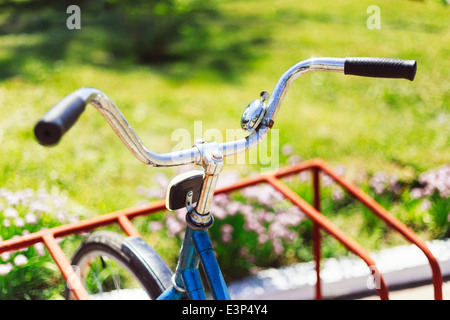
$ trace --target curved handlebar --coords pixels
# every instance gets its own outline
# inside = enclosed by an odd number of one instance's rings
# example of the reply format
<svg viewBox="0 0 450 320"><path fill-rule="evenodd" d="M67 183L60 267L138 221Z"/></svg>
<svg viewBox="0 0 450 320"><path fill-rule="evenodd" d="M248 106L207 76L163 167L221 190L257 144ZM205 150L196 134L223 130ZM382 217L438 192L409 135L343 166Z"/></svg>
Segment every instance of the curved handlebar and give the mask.
<svg viewBox="0 0 450 320"><path fill-rule="evenodd" d="M416 61L412 60L387 59L383 58L312 58L300 62L294 65L283 74L275 86L268 103L268 110L258 129L253 132L244 139L224 143L222 147L224 155L232 155L250 149L259 143L273 126L274 121L289 87L298 77L309 72L316 71L339 72L349 74L364 76L391 78L404 78L412 81L415 75L417 66ZM383 69L383 73L377 72L377 65ZM351 71L352 67L359 71L349 72L349 65ZM355 59L361 59L361 61L355 61Z"/></svg>
<svg viewBox="0 0 450 320"><path fill-rule="evenodd" d="M104 117L122 141L138 160L153 166L173 166L191 163L202 164L201 150L197 146L181 151L166 153L156 153L146 148L117 107L105 94L95 88L81 88L67 96L53 107L36 125L34 129L35 135L39 143L47 146L57 144L62 136L76 121L89 103L95 107ZM338 72L355 75L390 78L405 78L413 81L416 69L416 62L393 59L371 58L312 58L300 62L288 69L281 77L277 83L268 102L267 111L258 128L248 136L242 139L218 144L218 147L224 156L230 156L250 149L258 144L266 135L272 127L283 100L290 86L299 76L312 71L319 71Z"/></svg>
<svg viewBox="0 0 450 320"><path fill-rule="evenodd" d="M126 119L114 103L102 92L94 88L85 87L77 90L69 95L54 106L47 113L36 125L34 130L37 141L43 145L48 146L57 144L62 136L78 118L81 113L79 110L84 110L84 106L89 103L95 107L104 117L122 141L135 157L144 163L155 166L171 166L192 163L199 154L198 149L192 148L184 151L161 154L153 152L145 147Z"/></svg>

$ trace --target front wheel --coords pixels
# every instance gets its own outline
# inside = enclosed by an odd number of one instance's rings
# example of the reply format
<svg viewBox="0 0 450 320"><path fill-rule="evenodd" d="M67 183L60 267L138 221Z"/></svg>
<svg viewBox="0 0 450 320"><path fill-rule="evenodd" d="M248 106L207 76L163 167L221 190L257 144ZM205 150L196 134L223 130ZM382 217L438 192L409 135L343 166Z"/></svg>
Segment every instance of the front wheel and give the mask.
<svg viewBox="0 0 450 320"><path fill-rule="evenodd" d="M91 299L118 300L155 299L167 288L171 285L172 271L157 253L139 237L125 237L117 233L106 231L101 231L90 234L72 257L72 264L89 294ZM66 299L74 299L71 289L66 288L65 295Z"/></svg>

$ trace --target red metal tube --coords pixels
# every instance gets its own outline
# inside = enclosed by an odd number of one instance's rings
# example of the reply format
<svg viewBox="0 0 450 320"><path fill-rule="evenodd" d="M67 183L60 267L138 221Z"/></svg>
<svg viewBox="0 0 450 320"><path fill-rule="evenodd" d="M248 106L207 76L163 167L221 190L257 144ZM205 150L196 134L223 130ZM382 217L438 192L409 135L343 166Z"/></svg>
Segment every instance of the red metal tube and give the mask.
<svg viewBox="0 0 450 320"><path fill-rule="evenodd" d="M316 266L316 300L322 300L321 280L320 276L321 256L321 242L320 225L313 221L313 250ZM313 185L314 197L313 201L314 203L314 207L319 213L321 210L320 187L320 172L317 168L313 168L312 173L313 171Z"/></svg>
<svg viewBox="0 0 450 320"><path fill-rule="evenodd" d="M140 237L140 236L139 232L135 229L128 217L124 215L122 215L118 217L118 222L119 224L127 235L130 236L135 236Z"/></svg>
<svg viewBox="0 0 450 320"><path fill-rule="evenodd" d="M351 195L357 199L388 224L392 228L396 230L412 243L414 244L424 253L428 260L432 271L432 276L434 288L434 295L436 300L442 300L442 285L443 281L441 271L437 260L428 248L423 240L419 238L416 234L397 219L391 215L380 205L374 200L354 185L349 182L338 175L324 162L316 159L316 165L320 167L324 171L334 180L348 191Z"/></svg>
<svg viewBox="0 0 450 320"><path fill-rule="evenodd" d="M316 264L317 279L316 288L316 299L322 298L320 279L320 229L322 228L343 244L351 251L361 257L369 266L373 272L379 274L375 264L365 250L334 225L320 213L320 184L319 173L321 169L343 187L353 196L371 210L391 227L397 230L407 239L418 246L428 258L433 274L433 279L435 299L442 299L442 277L439 264L421 239L367 195L349 182L335 174L331 168L321 159L314 159L289 167L280 169L275 172L245 179L231 186L219 189L215 193L227 193L260 183L269 183L312 219L314 224L314 253ZM165 209L165 200L160 200L145 207L127 209L96 217L75 223L62 226L7 240L0 243L0 253L25 248L39 242L44 242L53 258L57 264L66 280L74 281L74 294L79 299L85 299L89 298L83 286L79 286L79 279L74 276L74 271L55 239L55 238L86 231L117 222L127 234L139 236L139 234L132 224L130 220L137 216L151 214ZM314 208L277 179L291 175L307 169L313 169ZM388 299L388 293L387 288L382 277L380 276L381 288L377 291L382 299Z"/></svg>
<svg viewBox="0 0 450 320"><path fill-rule="evenodd" d="M71 289L77 300L89 300L89 296L87 292L76 273L57 242L52 234L49 233L43 236L43 241L60 270L67 283L70 284Z"/></svg>
<svg viewBox="0 0 450 320"><path fill-rule="evenodd" d="M78 222L60 226L50 229L37 232L19 237L6 240L0 243L0 253L25 248L42 241L43 237L48 234L52 234L55 238L67 236L71 234L89 231L99 227L115 223L121 218L122 220L127 226L128 231L138 235L137 231L132 231L131 229L132 225L125 222L123 217L127 218L128 220L141 215L145 215L155 213L165 209L165 200L160 200L141 208L131 208L95 217Z"/></svg>
<svg viewBox="0 0 450 320"><path fill-rule="evenodd" d="M349 250L359 256L364 260L371 270L377 270L374 262L366 251L361 246L335 226L325 217L308 203L289 188L273 176L267 175L264 179L269 183L294 204L298 206L302 211L312 219L322 228L327 232L332 235L345 246ZM382 300L388 300L388 290L383 278L380 273L380 288L376 290Z"/></svg>

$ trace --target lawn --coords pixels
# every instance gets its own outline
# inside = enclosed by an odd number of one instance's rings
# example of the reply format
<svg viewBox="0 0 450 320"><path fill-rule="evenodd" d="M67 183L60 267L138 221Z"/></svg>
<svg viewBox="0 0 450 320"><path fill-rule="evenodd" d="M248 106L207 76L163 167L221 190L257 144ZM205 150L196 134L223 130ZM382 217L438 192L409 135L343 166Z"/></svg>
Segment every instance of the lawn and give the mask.
<svg viewBox="0 0 450 320"><path fill-rule="evenodd" d="M371 14L366 12L372 1L310 1L276 0L250 1L217 1L218 15L207 17L202 22L208 36L204 42L193 35L171 46L172 54L186 58L155 64L117 63L107 51L85 39L96 39L86 25L79 30L67 30L63 24L55 33L56 42L70 33L71 41L66 44L63 51L49 54L58 47L45 32L0 32L0 143L2 154L0 165L0 188L15 191L27 188L52 190L54 194L67 196L72 203L83 206L86 216L101 214L133 206L146 199L137 191L139 186L147 188L158 186L153 176L162 173L170 179L176 174L176 169L147 167L132 156L96 110L90 106L58 146L46 149L35 142L32 131L35 122L53 105L68 93L85 86L95 87L106 93L119 107L148 148L158 152L168 152L180 143L175 133L181 129L189 132L192 143L201 134L216 132L215 138L226 137L227 130L236 130L244 107L263 90L271 91L281 75L296 62L313 57L375 56L418 60L418 69L415 81L365 78L329 73L307 74L292 85L274 126L279 137L279 162L267 164L236 164L225 167L226 172L236 171L243 176L289 162L293 154L302 159L322 158L334 166L345 166L348 179L356 182L361 173L370 177L379 172L395 175L405 185L415 184L420 174L450 163L450 58L449 6L439 1L397 1L379 0L381 29L369 29L366 23ZM402 212L409 209L395 205L395 211ZM281 152L281 146L288 146L292 152ZM195 121L201 121L201 132L194 126ZM443 210L450 210L447 197ZM0 22L5 21L7 14L0 14ZM436 236L425 232L424 237ZM98 34L99 42L104 35Z"/></svg>

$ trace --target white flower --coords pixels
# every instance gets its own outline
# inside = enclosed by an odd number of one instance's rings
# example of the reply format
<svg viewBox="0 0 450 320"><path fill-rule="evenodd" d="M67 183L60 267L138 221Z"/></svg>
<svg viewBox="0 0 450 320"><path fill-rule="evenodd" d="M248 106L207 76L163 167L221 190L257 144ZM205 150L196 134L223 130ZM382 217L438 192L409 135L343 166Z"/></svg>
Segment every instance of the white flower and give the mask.
<svg viewBox="0 0 450 320"><path fill-rule="evenodd" d="M228 195L223 193L224 194L218 194L214 196L213 200L214 204L218 205L219 206L226 206L226 205L230 200Z"/></svg>
<svg viewBox="0 0 450 320"><path fill-rule="evenodd" d="M422 189L418 188L413 188L410 193L411 198L413 199L417 199L422 197L423 196L423 192Z"/></svg>
<svg viewBox="0 0 450 320"><path fill-rule="evenodd" d="M292 166L297 164L301 162L302 160L302 158L295 154L289 157L287 161L288 165L291 165Z"/></svg>
<svg viewBox="0 0 450 320"><path fill-rule="evenodd" d="M426 211L430 209L432 204L430 200L426 199L421 202L420 207L423 211Z"/></svg>
<svg viewBox="0 0 450 320"><path fill-rule="evenodd" d="M181 232L184 228L184 225L177 219L172 215L166 215L166 225L170 234L174 236Z"/></svg>
<svg viewBox="0 0 450 320"><path fill-rule="evenodd" d="M164 226L162 222L160 221L154 221L149 223L149 230L153 232L155 232L163 229Z"/></svg>
<svg viewBox="0 0 450 320"><path fill-rule="evenodd" d="M332 199L335 201L339 201L343 199L344 195L344 194L341 188L335 188L334 190L333 188L332 195Z"/></svg>
<svg viewBox="0 0 450 320"><path fill-rule="evenodd" d="M236 214L239 210L242 205L242 203L238 201L231 201L233 202L229 202L226 206L226 212L230 215L232 216Z"/></svg>
<svg viewBox="0 0 450 320"><path fill-rule="evenodd" d="M11 223L9 219L4 219L3 222L3 226L6 227L10 227Z"/></svg>
<svg viewBox="0 0 450 320"><path fill-rule="evenodd" d="M48 206L44 203L40 201L35 200L29 205L29 209L34 212L49 212L50 210Z"/></svg>
<svg viewBox="0 0 450 320"><path fill-rule="evenodd" d="M153 177L155 181L156 181L160 188L165 189L166 189L170 181L164 173L155 173Z"/></svg>
<svg viewBox="0 0 450 320"><path fill-rule="evenodd" d="M14 221L14 225L17 227L23 227L25 224L25 222L23 218L18 217L18 219L17 217Z"/></svg>
<svg viewBox="0 0 450 320"><path fill-rule="evenodd" d="M20 202L20 198L13 193L12 192L4 196L5 200L11 205L15 206L19 204Z"/></svg>
<svg viewBox="0 0 450 320"><path fill-rule="evenodd" d="M291 144L288 143L282 146L282 151L281 149L282 154L286 156L292 154L293 150L293 148Z"/></svg>
<svg viewBox="0 0 450 320"><path fill-rule="evenodd" d="M11 257L11 252L5 252L1 254L1 258L4 262L8 261Z"/></svg>
<svg viewBox="0 0 450 320"><path fill-rule="evenodd" d="M35 249L37 254L40 256L46 255L45 254L45 247L43 243L39 242L40 243L36 243L34 246Z"/></svg>
<svg viewBox="0 0 450 320"><path fill-rule="evenodd" d="M18 211L15 209L10 207L10 208L5 209L4 214L5 217L7 218L11 218L11 219L19 217L18 216Z"/></svg>
<svg viewBox="0 0 450 320"><path fill-rule="evenodd" d="M0 267L0 275L5 275L9 273L12 269L13 267L11 263L6 263L8 264L1 264Z"/></svg>
<svg viewBox="0 0 450 320"><path fill-rule="evenodd" d="M321 173L321 182L323 185L324 186L330 186L334 184L334 180L328 175L325 173Z"/></svg>
<svg viewBox="0 0 450 320"><path fill-rule="evenodd" d="M310 177L310 171L304 170L306 171L301 171L298 175L300 182L304 182L309 181Z"/></svg>
<svg viewBox="0 0 450 320"><path fill-rule="evenodd" d="M38 221L36 215L30 212L25 215L25 221L27 224L34 225L38 223Z"/></svg>
<svg viewBox="0 0 450 320"><path fill-rule="evenodd" d="M342 165L339 165L335 167L335 172L337 175L344 176L346 171L346 166Z"/></svg>
<svg viewBox="0 0 450 320"><path fill-rule="evenodd" d="M25 265L28 261L28 260L25 255L20 254L18 255L14 258L14 264L17 266L21 266Z"/></svg>
<svg viewBox="0 0 450 320"><path fill-rule="evenodd" d="M221 231L225 233L232 233L234 229L232 225L228 224L224 224L221 228Z"/></svg>

